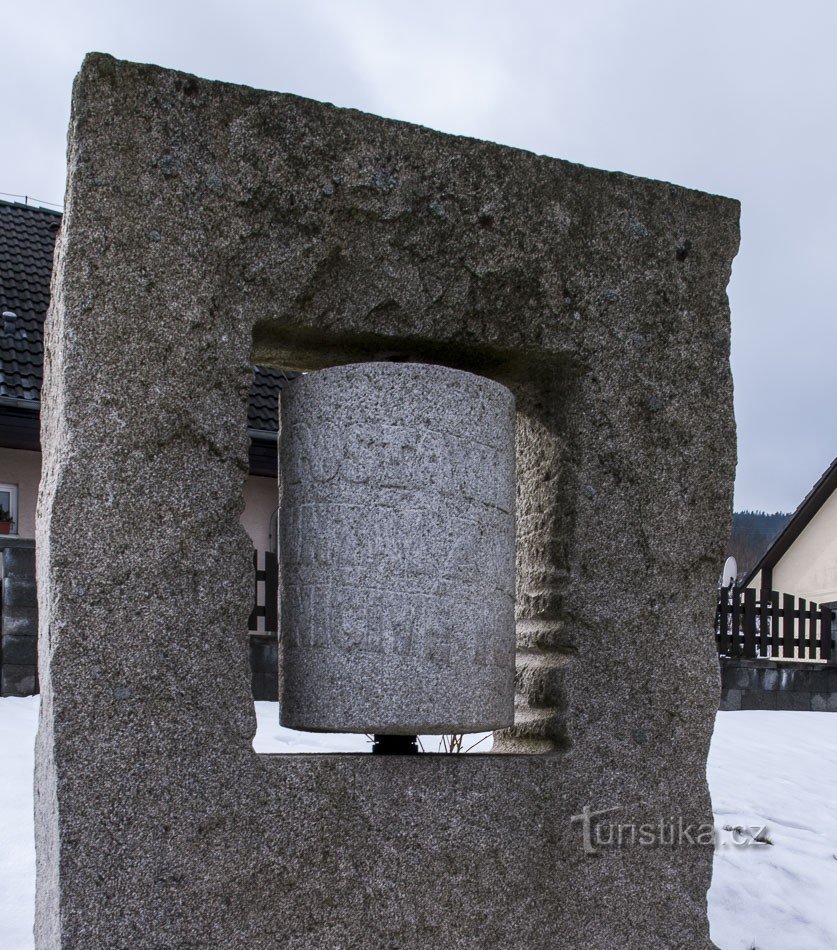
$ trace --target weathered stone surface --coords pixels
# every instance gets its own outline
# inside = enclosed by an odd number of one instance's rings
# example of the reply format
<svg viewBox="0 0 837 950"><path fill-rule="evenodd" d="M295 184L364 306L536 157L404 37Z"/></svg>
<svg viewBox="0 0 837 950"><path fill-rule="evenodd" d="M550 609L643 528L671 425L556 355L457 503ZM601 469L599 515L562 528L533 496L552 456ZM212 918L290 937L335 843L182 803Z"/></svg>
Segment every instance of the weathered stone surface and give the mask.
<svg viewBox="0 0 837 950"><path fill-rule="evenodd" d="M18 665L4 662L0 670L0 695L18 697L29 696L37 693L37 676L35 667L30 664L24 665Z"/></svg>
<svg viewBox="0 0 837 950"><path fill-rule="evenodd" d="M69 181L47 330L43 422L44 464L38 530L42 700L37 755L38 947L410 948L707 947L706 901L712 848L632 846L585 855L577 821L582 806L617 808L619 819L711 821L704 769L720 685L711 635L715 585L729 530L734 467L727 283L738 240L736 203L665 184L609 173L310 102L92 56L75 83L69 146ZM517 631L519 664L516 726L499 734L501 748L545 755L264 757L253 754L246 627L252 587L251 546L239 522L247 463L247 399L251 358L306 369L392 356L458 367L505 382L517 398Z"/></svg>
<svg viewBox="0 0 837 950"><path fill-rule="evenodd" d="M741 698L741 710L775 710L779 708L778 699L778 693L771 691L749 690L743 692Z"/></svg>
<svg viewBox="0 0 837 950"><path fill-rule="evenodd" d="M336 367L296 378L281 397L281 546L282 609L281 720L293 728L339 732L420 734L477 732L511 726L514 719L515 457L513 396L506 387L484 377L441 366L379 362Z"/></svg>
<svg viewBox="0 0 837 950"><path fill-rule="evenodd" d="M787 693L780 693L777 697L777 708L795 711L811 711L811 700L812 694L809 692L789 692Z"/></svg>
<svg viewBox="0 0 837 950"><path fill-rule="evenodd" d="M775 690L779 688L780 682L780 677L779 672L775 669L764 669L761 674L761 688L765 690Z"/></svg>

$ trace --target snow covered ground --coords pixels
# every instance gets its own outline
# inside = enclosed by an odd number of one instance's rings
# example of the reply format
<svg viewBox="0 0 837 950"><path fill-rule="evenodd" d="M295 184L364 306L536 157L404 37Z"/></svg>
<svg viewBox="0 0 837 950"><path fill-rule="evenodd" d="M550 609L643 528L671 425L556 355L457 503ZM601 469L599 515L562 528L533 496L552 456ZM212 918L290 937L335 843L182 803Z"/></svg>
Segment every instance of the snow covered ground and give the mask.
<svg viewBox="0 0 837 950"><path fill-rule="evenodd" d="M707 770L717 828L766 826L766 835L773 844L742 847L727 844L734 834L721 831L715 854L713 881L708 895L712 939L723 950L835 950L837 946L837 713L750 711L718 713Z"/></svg>
<svg viewBox="0 0 837 950"><path fill-rule="evenodd" d="M837 946L837 714L763 711L718 713L708 769L719 841L709 902L712 939L724 950L835 950ZM34 854L32 824L32 767L38 703L36 698L20 699L0 698L0 949L27 950L33 946L31 934L34 896ZM298 734L279 727L275 703L257 703L258 732L253 746L260 752L366 751L370 747L365 737ZM731 842L747 835L730 829L765 828L764 836L772 842L739 847ZM473 751L483 751L489 743L485 741Z"/></svg>

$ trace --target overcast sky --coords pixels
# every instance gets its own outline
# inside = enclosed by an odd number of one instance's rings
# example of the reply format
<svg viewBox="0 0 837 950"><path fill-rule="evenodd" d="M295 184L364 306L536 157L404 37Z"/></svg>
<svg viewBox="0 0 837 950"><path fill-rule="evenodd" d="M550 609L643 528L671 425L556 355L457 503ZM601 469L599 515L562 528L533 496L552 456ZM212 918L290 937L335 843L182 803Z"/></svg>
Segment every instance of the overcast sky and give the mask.
<svg viewBox="0 0 837 950"><path fill-rule="evenodd" d="M30 2L5 5L0 83L0 190L60 204L64 188L64 150L71 82L86 52L95 50L266 89L286 91L587 164L669 181L738 198L742 203L742 242L730 286L739 460L735 507L792 511L837 453L833 363L837 354L835 303L837 247L837 4L830 2L627 0L422 0L271 0L183 0Z"/></svg>

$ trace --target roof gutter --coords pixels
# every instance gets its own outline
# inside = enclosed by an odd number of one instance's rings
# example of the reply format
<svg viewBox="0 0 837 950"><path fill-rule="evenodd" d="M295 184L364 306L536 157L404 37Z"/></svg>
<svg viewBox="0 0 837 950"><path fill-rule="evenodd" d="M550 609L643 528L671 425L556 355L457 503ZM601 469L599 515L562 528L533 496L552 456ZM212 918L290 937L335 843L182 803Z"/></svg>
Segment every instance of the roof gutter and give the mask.
<svg viewBox="0 0 837 950"><path fill-rule="evenodd" d="M8 408L21 410L25 410L34 414L39 413L41 408L41 404L39 400L34 400L11 397L6 397L0 396L0 408ZM278 444L278 432L271 430L264 430L248 427L247 432L249 438L254 441L269 444Z"/></svg>
<svg viewBox="0 0 837 950"><path fill-rule="evenodd" d="M248 427L247 434L253 440L268 443L278 443L278 434L276 431L268 430L261 430Z"/></svg>
<svg viewBox="0 0 837 950"><path fill-rule="evenodd" d="M0 396L0 407L23 409L29 410L33 412L39 412L41 408L41 401L20 398ZM250 438L257 441L276 443L278 440L278 432L271 430L262 430L248 427L247 433Z"/></svg>
<svg viewBox="0 0 837 950"><path fill-rule="evenodd" d="M4 397L0 396L0 407L5 407L32 410L34 412L39 412L41 407L40 401L36 400L14 397Z"/></svg>

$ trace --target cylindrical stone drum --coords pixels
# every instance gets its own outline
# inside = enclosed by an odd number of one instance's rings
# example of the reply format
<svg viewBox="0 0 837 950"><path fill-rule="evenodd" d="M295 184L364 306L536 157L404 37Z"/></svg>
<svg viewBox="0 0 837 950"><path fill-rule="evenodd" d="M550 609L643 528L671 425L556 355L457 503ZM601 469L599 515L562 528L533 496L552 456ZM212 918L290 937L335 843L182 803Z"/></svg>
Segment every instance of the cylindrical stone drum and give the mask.
<svg viewBox="0 0 837 950"><path fill-rule="evenodd" d="M483 377L437 365L374 363L342 366L300 376L286 386L281 395L280 470L281 655L280 659L281 724L301 730L410 735L473 732L507 727L513 723L515 536L514 397L504 386Z"/></svg>

